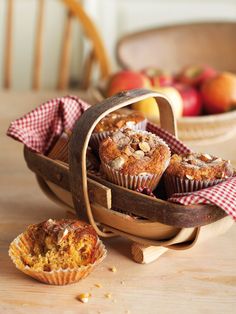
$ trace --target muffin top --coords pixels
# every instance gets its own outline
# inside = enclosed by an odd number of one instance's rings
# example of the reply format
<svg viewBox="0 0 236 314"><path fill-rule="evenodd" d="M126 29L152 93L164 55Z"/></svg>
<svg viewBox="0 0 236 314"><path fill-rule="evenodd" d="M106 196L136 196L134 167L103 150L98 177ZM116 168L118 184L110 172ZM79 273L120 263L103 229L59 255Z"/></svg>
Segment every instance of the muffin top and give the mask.
<svg viewBox="0 0 236 314"><path fill-rule="evenodd" d="M185 154L181 155L174 154L171 158L170 164L166 170L166 174L175 176L191 180L205 180L226 179L234 175L234 170L230 162L214 156L208 154L198 153L193 153L189 154Z"/></svg>
<svg viewBox="0 0 236 314"><path fill-rule="evenodd" d="M111 113L104 117L96 126L93 132L95 133L107 131L116 131L120 129L125 127L132 128L132 126L146 119L144 117L141 113L137 112L126 113L122 113L122 111L117 111L112 113Z"/></svg>
<svg viewBox="0 0 236 314"><path fill-rule="evenodd" d="M30 225L24 233L28 246L26 246L25 254L21 256L21 260L25 266L28 266L37 271L40 270L48 271L60 269L74 268L94 262L95 248L98 238L95 231L92 226L89 225L77 220L65 219L59 221L50 219L41 223L33 225Z"/></svg>
<svg viewBox="0 0 236 314"><path fill-rule="evenodd" d="M122 173L132 175L138 175L151 173L152 174L161 174L166 168L170 158L170 152L168 147L162 139L152 133L144 131L136 131L128 129L124 129L123 131L117 131L102 141L99 149L99 153L102 163L109 166L114 170L117 170Z"/></svg>

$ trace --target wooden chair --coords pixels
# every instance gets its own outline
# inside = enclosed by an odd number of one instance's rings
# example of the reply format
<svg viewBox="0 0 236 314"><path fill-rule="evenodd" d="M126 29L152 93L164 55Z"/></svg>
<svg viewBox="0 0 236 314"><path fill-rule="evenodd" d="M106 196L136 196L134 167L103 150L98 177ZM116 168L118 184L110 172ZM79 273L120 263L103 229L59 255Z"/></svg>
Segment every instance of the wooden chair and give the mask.
<svg viewBox="0 0 236 314"><path fill-rule="evenodd" d="M101 38L94 24L83 9L81 5L75 0L62 0L67 9L67 17L64 29L62 49L61 48L57 85L57 89L61 90L68 88L69 82L69 69L71 53L72 33L72 20L75 19L80 22L85 35L91 43L91 50L88 55L84 68L83 79L83 88L88 88L91 78L93 66L96 62L98 64L101 78L106 78L110 72L110 67L108 58ZM38 0L38 12L36 24L35 42L33 67L32 86L33 90L38 90L41 85L41 72L43 59L42 55L43 43L43 24L45 12L45 0ZM13 33L13 18L14 0L7 0L7 9L5 43L4 66L4 88L8 89L11 88L12 82L12 61Z"/></svg>
<svg viewBox="0 0 236 314"><path fill-rule="evenodd" d="M219 70L236 72L236 62L235 58L236 50L236 22L207 22L202 23L197 23L168 26L142 31L127 35L120 39L117 45L117 59L121 67L139 70L149 66L153 66L173 72L179 71L182 67L192 63L200 63L208 64Z"/></svg>

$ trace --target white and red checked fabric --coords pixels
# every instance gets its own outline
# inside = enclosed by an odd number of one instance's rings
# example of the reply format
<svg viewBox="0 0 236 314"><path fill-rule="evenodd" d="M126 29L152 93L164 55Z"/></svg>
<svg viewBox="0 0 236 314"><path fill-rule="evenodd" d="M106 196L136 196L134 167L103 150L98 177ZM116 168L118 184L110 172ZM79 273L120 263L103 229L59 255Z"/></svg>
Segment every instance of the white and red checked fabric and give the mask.
<svg viewBox="0 0 236 314"><path fill-rule="evenodd" d="M150 122L148 122L147 126L147 130L157 135L163 139L168 145L173 155L174 153L179 154L190 153L191 151L189 148L180 141L176 139L177 138L162 128Z"/></svg>
<svg viewBox="0 0 236 314"><path fill-rule="evenodd" d="M55 139L65 130L71 130L75 122L90 105L75 96L68 96L60 98L52 99L38 107L22 117L12 122L7 132L7 135L21 142L33 151L40 153L45 153L49 148Z"/></svg>
<svg viewBox="0 0 236 314"><path fill-rule="evenodd" d="M229 179L222 183L218 184L214 186L190 193L177 193L172 195L168 200L169 201L185 205L194 204L214 204L218 206L224 210L228 215L232 216L233 219L236 220L236 177L234 177Z"/></svg>
<svg viewBox="0 0 236 314"><path fill-rule="evenodd" d="M7 135L21 142L33 151L40 153L45 153L49 148L57 137L65 130L72 130L76 121L86 109L87 109L91 106L75 96L67 96L65 97L53 99L41 105L32 111L20 118L12 122L7 132ZM185 205L201 203L215 204L223 209L226 213L230 215L236 220L236 177L235 177L213 187L190 193L174 194L168 201L179 203ZM148 123L148 131L152 132L161 137L169 146L172 152L180 154L190 152L191 150L169 133L161 128L152 123Z"/></svg>

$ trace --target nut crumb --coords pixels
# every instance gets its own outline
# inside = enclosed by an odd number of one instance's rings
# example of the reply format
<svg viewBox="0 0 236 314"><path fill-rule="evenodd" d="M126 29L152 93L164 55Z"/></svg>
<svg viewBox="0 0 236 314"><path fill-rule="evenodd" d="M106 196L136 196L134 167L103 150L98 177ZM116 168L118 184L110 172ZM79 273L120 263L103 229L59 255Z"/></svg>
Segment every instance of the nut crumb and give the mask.
<svg viewBox="0 0 236 314"><path fill-rule="evenodd" d="M194 179L194 177L190 175L187 174L186 177L187 179L192 180Z"/></svg>
<svg viewBox="0 0 236 314"><path fill-rule="evenodd" d="M202 155L198 158L201 160L205 162L207 162L212 161L212 157L208 154L200 154Z"/></svg>
<svg viewBox="0 0 236 314"><path fill-rule="evenodd" d="M144 157L145 155L143 151L141 150L136 150L133 155L136 159L140 159Z"/></svg>
<svg viewBox="0 0 236 314"><path fill-rule="evenodd" d="M78 300L83 303L88 303L88 301L91 296L91 294L89 293L81 293L83 294L79 294L77 297Z"/></svg>
<svg viewBox="0 0 236 314"><path fill-rule="evenodd" d="M115 158L115 159L111 161L110 165L113 169L118 170L122 168L125 162L124 158L120 157L119 157Z"/></svg>
<svg viewBox="0 0 236 314"><path fill-rule="evenodd" d="M123 281L119 282L123 285L126 283Z"/></svg>
<svg viewBox="0 0 236 314"><path fill-rule="evenodd" d="M97 283L93 285L98 288L102 288L102 285L100 283Z"/></svg>
<svg viewBox="0 0 236 314"><path fill-rule="evenodd" d="M110 293L106 293L105 296L106 298L111 299L112 298L112 294Z"/></svg>
<svg viewBox="0 0 236 314"><path fill-rule="evenodd" d="M115 273L116 271L117 273L117 270L115 266L113 266L109 268L110 271Z"/></svg>
<svg viewBox="0 0 236 314"><path fill-rule="evenodd" d="M139 148L145 153L150 151L150 147L148 143L146 142L143 142L139 143Z"/></svg>

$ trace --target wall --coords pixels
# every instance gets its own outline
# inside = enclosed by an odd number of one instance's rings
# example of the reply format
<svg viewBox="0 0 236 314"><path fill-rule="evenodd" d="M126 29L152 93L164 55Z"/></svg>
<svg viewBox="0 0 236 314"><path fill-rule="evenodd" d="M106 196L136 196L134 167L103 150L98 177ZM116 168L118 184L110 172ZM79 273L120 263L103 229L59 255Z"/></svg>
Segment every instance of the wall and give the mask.
<svg viewBox="0 0 236 314"><path fill-rule="evenodd" d="M102 33L105 43L113 62L113 66L116 67L115 58L115 45L118 38L127 33L136 31L161 25L165 25L185 22L200 21L236 21L236 0L226 0L224 1L218 0L150 0L89 0L84 1L87 12L93 17Z"/></svg>

